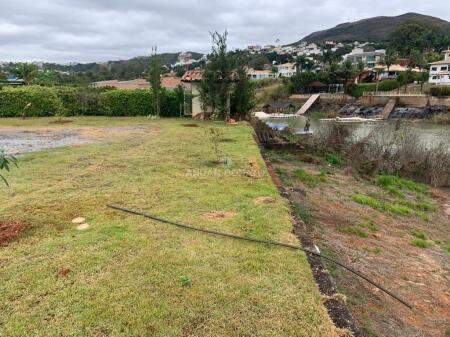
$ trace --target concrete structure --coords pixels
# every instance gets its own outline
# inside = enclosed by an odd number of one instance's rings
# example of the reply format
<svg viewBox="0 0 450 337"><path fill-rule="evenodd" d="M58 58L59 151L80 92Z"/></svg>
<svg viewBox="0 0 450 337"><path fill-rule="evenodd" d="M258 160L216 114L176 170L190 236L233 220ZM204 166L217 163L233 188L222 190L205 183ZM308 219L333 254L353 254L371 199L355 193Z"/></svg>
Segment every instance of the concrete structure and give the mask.
<svg viewBox="0 0 450 337"><path fill-rule="evenodd" d="M404 95L400 94L396 96L397 100L397 105L400 106L422 108L429 106L445 106L450 108L450 98L442 97L435 97L423 95ZM367 107L374 106L385 106L394 95L365 95L358 99L357 103Z"/></svg>
<svg viewBox="0 0 450 337"><path fill-rule="evenodd" d="M192 118L197 119L204 119L205 115L201 105L200 94L200 83L202 80L203 75L203 71L199 69L194 69L196 70L188 71L182 76L181 81L183 88L191 94L192 100L192 104L191 108Z"/></svg>
<svg viewBox="0 0 450 337"><path fill-rule="evenodd" d="M286 64L281 64L277 66L278 73L278 77L291 77L295 75L296 73L296 67L295 63L284 63Z"/></svg>
<svg viewBox="0 0 450 337"><path fill-rule="evenodd" d="M442 85L450 85L450 50L446 50L444 53L444 60L436 62L431 63L430 66L429 79L429 83L433 84Z"/></svg>
<svg viewBox="0 0 450 337"><path fill-rule="evenodd" d="M349 60L355 65L360 61L364 62L366 68L372 69L382 64L384 60L385 56L385 50L376 50L372 52L364 52L364 48L354 48L351 53L347 54L343 56L344 61Z"/></svg>
<svg viewBox="0 0 450 337"><path fill-rule="evenodd" d="M272 72L272 70L262 70L248 69L247 72L247 74L250 80L257 80L262 79L275 78L277 77L277 73Z"/></svg>

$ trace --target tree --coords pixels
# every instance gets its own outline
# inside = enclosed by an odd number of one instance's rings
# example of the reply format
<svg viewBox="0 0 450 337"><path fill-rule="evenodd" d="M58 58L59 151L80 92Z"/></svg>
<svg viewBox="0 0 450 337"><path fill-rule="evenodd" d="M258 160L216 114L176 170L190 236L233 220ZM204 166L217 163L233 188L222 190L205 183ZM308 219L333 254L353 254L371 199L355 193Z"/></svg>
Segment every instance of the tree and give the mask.
<svg viewBox="0 0 450 337"><path fill-rule="evenodd" d="M31 84L36 77L38 72L38 69L36 65L27 63L19 63L15 68L11 69L11 73L17 76L24 81L26 85L27 85Z"/></svg>
<svg viewBox="0 0 450 337"><path fill-rule="evenodd" d="M160 99L161 89L161 67L158 59L155 54L150 58L149 71L148 70L149 76L148 81L150 82L152 89L153 101L156 117L160 117L161 109ZM156 46L154 50L156 54Z"/></svg>
<svg viewBox="0 0 450 337"><path fill-rule="evenodd" d="M365 68L365 65L363 61L361 59L360 62L359 60L357 64L358 78L358 84L361 80L361 77L364 72Z"/></svg>
<svg viewBox="0 0 450 337"><path fill-rule="evenodd" d="M344 93L347 93L348 81L355 77L355 69L352 63L350 60L346 60L341 66L339 70L339 73L342 79L344 86Z"/></svg>
<svg viewBox="0 0 450 337"><path fill-rule="evenodd" d="M235 82L231 96L231 112L234 119L239 120L245 119L250 111L254 106L254 99L255 95L253 83L248 79L247 73L245 69L244 62L238 60L237 67L235 73Z"/></svg>
<svg viewBox="0 0 450 337"><path fill-rule="evenodd" d="M384 61L384 62L387 68L388 73L389 73L390 67L397 62L398 56L396 50L391 47L386 50L386 53Z"/></svg>
<svg viewBox="0 0 450 337"><path fill-rule="evenodd" d="M409 66L412 68L419 67L417 68L422 69L425 67L425 63L424 56L419 50L415 49L411 51L411 53L409 62Z"/></svg>
<svg viewBox="0 0 450 337"><path fill-rule="evenodd" d="M421 52L430 51L434 49L441 50L446 47L445 42L449 40L448 34L446 34L432 26L426 23L415 20L409 20L397 26L391 36L392 46L404 57L410 58L412 52L415 48Z"/></svg>
<svg viewBox="0 0 450 337"><path fill-rule="evenodd" d="M17 159L13 156L6 155L4 150L0 148L0 172L3 170L10 171L11 166L13 165L17 167ZM8 182L4 176L0 174L0 180L1 180L8 186L9 186Z"/></svg>
<svg viewBox="0 0 450 337"><path fill-rule="evenodd" d="M309 62L309 61L304 55L300 55L295 58L296 73L299 73L303 71L306 67L306 66Z"/></svg>
<svg viewBox="0 0 450 337"><path fill-rule="evenodd" d="M200 84L200 97L202 104L203 111L210 112L213 119L228 120L230 115L230 98L232 83L232 76L234 68L234 62L233 58L227 51L227 30L222 35L216 31L210 34L213 42L211 53L208 57L208 62L205 67L203 74L203 78Z"/></svg>
<svg viewBox="0 0 450 337"><path fill-rule="evenodd" d="M417 78L421 85L421 92L423 92L423 87L424 83L428 81L429 77L429 73L426 71L422 71L418 74Z"/></svg>
<svg viewBox="0 0 450 337"><path fill-rule="evenodd" d="M45 86L53 86L58 84L58 76L56 72L49 70L41 72L38 72L33 82L34 83L38 85Z"/></svg>
<svg viewBox="0 0 450 337"><path fill-rule="evenodd" d="M289 80L289 90L291 94L294 93L300 93L305 92L308 85L317 80L317 76L315 73L309 72L302 72L292 76Z"/></svg>

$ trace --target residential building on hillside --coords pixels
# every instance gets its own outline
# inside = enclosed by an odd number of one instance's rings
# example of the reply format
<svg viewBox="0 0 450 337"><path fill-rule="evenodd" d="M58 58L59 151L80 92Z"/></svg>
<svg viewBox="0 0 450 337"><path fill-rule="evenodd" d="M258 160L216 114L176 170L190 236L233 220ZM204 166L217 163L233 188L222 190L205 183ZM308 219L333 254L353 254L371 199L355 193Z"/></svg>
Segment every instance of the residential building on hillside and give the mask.
<svg viewBox="0 0 450 337"><path fill-rule="evenodd" d="M444 53L444 60L439 61L431 63L430 66L429 79L429 83L440 85L450 85L450 50L446 50Z"/></svg>
<svg viewBox="0 0 450 337"><path fill-rule="evenodd" d="M377 50L370 52L364 52L363 48L354 48L351 53L347 54L343 56L344 61L349 60L355 65L360 61L364 62L365 67L371 69L382 64L384 62L385 54L386 54L385 50Z"/></svg>
<svg viewBox="0 0 450 337"><path fill-rule="evenodd" d="M275 73L271 70L262 70L248 69L247 72L247 74L250 80L258 80L262 79L275 78L277 77L277 73Z"/></svg>
<svg viewBox="0 0 450 337"><path fill-rule="evenodd" d="M379 65L373 68L373 70L375 70L378 75L378 79L380 80L384 80L388 79L393 80L397 78L399 74L399 73L407 71L409 68L406 66L398 64L394 64L389 67L389 71L387 66L383 65ZM410 69L414 72L420 72L422 71L418 68L417 68Z"/></svg>
<svg viewBox="0 0 450 337"><path fill-rule="evenodd" d="M285 63L277 66L278 72L278 77L291 77L295 75L296 71L296 67L295 63Z"/></svg>

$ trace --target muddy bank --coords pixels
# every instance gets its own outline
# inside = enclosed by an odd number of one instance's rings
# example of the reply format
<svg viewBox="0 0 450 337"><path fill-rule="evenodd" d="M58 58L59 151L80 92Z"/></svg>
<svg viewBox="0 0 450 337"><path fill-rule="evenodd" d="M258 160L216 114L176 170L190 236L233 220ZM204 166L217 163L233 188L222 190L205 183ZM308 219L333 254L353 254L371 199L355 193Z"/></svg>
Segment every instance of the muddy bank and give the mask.
<svg viewBox="0 0 450 337"><path fill-rule="evenodd" d="M448 113L448 108L444 106L429 106L424 108L404 107L396 107L392 113L391 112L390 118L398 118L419 119L423 119L430 118L436 115ZM384 107L380 106L376 106L368 107L360 105L348 104L339 109L339 114L346 117L355 116L361 117L368 118L379 116L382 114Z"/></svg>
<svg viewBox="0 0 450 337"><path fill-rule="evenodd" d="M79 145L111 139L118 136L122 136L130 132L142 131L148 129L148 126L142 125L135 126L100 128L74 128L52 129L28 129L24 130L17 128L0 129L0 148L5 149L6 153L12 155L19 155L32 152L36 152L59 147Z"/></svg>

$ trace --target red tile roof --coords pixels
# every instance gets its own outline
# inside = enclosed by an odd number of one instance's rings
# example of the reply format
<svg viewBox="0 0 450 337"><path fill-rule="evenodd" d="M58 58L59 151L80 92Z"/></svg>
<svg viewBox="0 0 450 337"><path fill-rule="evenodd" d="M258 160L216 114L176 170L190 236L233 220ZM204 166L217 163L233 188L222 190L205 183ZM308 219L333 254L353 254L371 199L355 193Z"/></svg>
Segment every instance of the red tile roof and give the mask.
<svg viewBox="0 0 450 337"><path fill-rule="evenodd" d="M197 69L189 71L188 71L182 76L181 81L184 82L202 81L203 70Z"/></svg>
<svg viewBox="0 0 450 337"><path fill-rule="evenodd" d="M174 89L180 85L182 80L180 77L172 76L165 76L161 78L161 85L163 88L170 89Z"/></svg>

